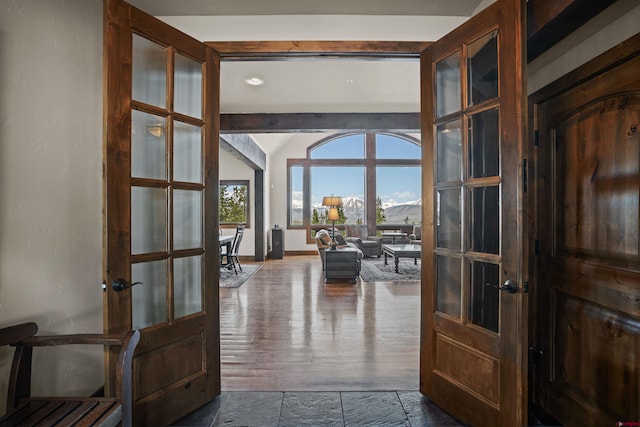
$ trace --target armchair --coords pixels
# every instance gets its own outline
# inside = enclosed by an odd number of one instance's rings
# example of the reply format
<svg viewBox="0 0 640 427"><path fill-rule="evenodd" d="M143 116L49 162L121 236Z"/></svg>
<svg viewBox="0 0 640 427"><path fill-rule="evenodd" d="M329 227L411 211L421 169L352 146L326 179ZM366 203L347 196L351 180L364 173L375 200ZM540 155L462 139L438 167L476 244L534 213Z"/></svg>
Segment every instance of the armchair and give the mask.
<svg viewBox="0 0 640 427"><path fill-rule="evenodd" d="M366 225L354 224L345 224L345 233L346 235L345 240L357 246L362 251L364 256L368 257L375 256L380 257L382 254L382 239L376 236L368 236L368 230Z"/></svg>
<svg viewBox="0 0 640 427"><path fill-rule="evenodd" d="M116 336L97 334L86 334L47 336L35 336L38 328L35 323L29 322L0 329L0 346L11 346L15 347L8 385L7 402L7 414L0 416L0 426L27 425L49 425L66 426L75 425L112 426L121 425L125 427L132 427L132 383L131 374L133 354L140 338L140 334L137 330L128 332L125 336ZM34 347L66 345L72 344L88 344L121 347L116 369L115 393L111 396L99 397L37 397L31 395L32 357Z"/></svg>

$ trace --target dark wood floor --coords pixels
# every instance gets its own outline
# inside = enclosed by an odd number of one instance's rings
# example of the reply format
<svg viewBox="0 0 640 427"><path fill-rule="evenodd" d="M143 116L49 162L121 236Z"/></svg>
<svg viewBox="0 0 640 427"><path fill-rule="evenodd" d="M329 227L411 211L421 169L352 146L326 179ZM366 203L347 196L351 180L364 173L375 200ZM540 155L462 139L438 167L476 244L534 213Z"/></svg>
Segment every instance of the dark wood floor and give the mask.
<svg viewBox="0 0 640 427"><path fill-rule="evenodd" d="M419 324L420 282L390 282L324 283L320 260L317 256L287 256L281 260L268 260L258 272L240 287L220 289L222 384L223 391L340 391L417 390L419 382Z"/></svg>

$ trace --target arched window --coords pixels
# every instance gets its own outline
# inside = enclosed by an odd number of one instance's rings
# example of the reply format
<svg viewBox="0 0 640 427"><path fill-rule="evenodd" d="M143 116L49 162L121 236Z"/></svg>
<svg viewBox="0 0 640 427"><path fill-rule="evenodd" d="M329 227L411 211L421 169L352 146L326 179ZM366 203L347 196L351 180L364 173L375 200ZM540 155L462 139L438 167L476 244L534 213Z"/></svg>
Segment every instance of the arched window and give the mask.
<svg viewBox="0 0 640 427"><path fill-rule="evenodd" d="M371 232L419 224L421 219L421 152L419 140L407 135L384 133L356 133L336 135L319 141L308 148L306 159L288 159L288 228L308 229L311 236L314 229L330 223L326 218L327 208L321 204L323 197L333 195L342 197L343 203L338 224L366 224Z"/></svg>

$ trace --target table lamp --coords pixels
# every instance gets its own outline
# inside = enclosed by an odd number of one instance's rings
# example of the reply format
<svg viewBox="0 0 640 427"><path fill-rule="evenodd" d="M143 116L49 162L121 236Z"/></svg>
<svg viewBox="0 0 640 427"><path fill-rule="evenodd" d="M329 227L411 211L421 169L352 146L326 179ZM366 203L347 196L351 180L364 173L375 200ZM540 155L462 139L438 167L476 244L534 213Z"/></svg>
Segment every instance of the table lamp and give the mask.
<svg viewBox="0 0 640 427"><path fill-rule="evenodd" d="M322 205L330 207L327 218L328 220L332 221L332 239L330 245L332 250L336 250L335 229L335 221L339 220L339 214L338 207L342 206L342 198L338 196L324 196Z"/></svg>

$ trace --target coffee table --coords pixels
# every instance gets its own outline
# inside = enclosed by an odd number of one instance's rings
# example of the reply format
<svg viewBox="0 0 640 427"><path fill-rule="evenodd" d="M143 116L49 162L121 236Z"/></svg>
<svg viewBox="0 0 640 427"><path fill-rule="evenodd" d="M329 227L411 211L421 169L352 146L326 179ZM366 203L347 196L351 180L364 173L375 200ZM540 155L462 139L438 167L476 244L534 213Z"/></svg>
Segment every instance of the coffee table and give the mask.
<svg viewBox="0 0 640 427"><path fill-rule="evenodd" d="M395 272L399 274L399 269L398 267L400 258L414 258L414 265L417 265L417 258L421 257L421 245L417 244L383 244L382 249L384 256L385 265L387 265L387 257L390 256L394 258L395 262Z"/></svg>

